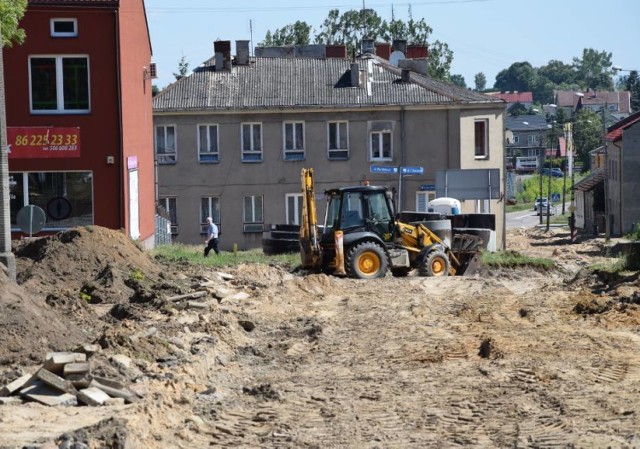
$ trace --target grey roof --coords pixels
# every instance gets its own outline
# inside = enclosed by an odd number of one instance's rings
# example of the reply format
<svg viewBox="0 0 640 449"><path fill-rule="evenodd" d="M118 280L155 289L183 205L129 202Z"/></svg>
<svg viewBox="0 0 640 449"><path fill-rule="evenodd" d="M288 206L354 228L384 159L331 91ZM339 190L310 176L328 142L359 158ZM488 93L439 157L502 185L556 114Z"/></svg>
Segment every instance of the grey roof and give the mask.
<svg viewBox="0 0 640 449"><path fill-rule="evenodd" d="M368 55L358 60L361 70L366 70L369 63L373 66L368 82L363 83L361 87L350 87L351 60L332 58L323 59L287 58L252 58L249 66L234 65L231 71L215 71L212 58L189 75L173 83L154 97L153 106L156 112L199 110L241 110L281 108L346 107L365 107L379 105L471 104L475 103L505 105L500 99L448 84L411 72L411 83L400 82L401 70L378 57Z"/></svg>
<svg viewBox="0 0 640 449"><path fill-rule="evenodd" d="M536 131L548 129L548 123L543 115L521 115L517 116L505 115L505 128L512 131L526 132L527 131Z"/></svg>

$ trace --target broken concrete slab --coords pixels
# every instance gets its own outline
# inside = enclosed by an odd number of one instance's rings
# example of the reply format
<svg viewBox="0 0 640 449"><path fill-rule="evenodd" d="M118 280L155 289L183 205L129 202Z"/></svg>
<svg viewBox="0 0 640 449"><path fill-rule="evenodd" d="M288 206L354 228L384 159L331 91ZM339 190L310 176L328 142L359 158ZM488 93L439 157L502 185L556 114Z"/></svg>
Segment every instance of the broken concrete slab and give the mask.
<svg viewBox="0 0 640 449"><path fill-rule="evenodd" d="M122 398L110 398L106 401L105 401L104 405L109 406L118 406L123 405L125 404L125 400Z"/></svg>
<svg viewBox="0 0 640 449"><path fill-rule="evenodd" d="M101 384L112 388L119 389L125 389L125 385L122 383L118 381L98 376L95 376L93 379L97 382Z"/></svg>
<svg viewBox="0 0 640 449"><path fill-rule="evenodd" d="M95 387L91 387L80 390L77 395L78 400L83 403L90 406L97 406L105 404L110 398L108 394L101 390Z"/></svg>
<svg viewBox="0 0 640 449"><path fill-rule="evenodd" d="M49 406L77 406L77 399L75 395L62 392L40 381L35 381L33 384L21 390L20 395L29 400L34 401Z"/></svg>
<svg viewBox="0 0 640 449"><path fill-rule="evenodd" d="M86 362L81 362L77 363L69 363L64 365L63 372L64 377L66 378L70 375L80 374L84 374L90 372L90 364Z"/></svg>
<svg viewBox="0 0 640 449"><path fill-rule="evenodd" d="M54 352L50 353L47 353L45 357L45 361L42 367L55 374L61 374L65 365L69 363L75 363L86 362L88 356L84 353L70 352Z"/></svg>
<svg viewBox="0 0 640 449"><path fill-rule="evenodd" d="M78 353L83 353L85 354L89 357L96 353L100 352L102 349L100 345L96 344L84 344L80 346L79 346L77 350Z"/></svg>
<svg viewBox="0 0 640 449"><path fill-rule="evenodd" d="M178 302L187 299L196 299L205 297L209 294L208 293L207 291L200 291L196 292L169 297L167 300L173 302Z"/></svg>
<svg viewBox="0 0 640 449"><path fill-rule="evenodd" d="M234 278L234 276L228 273L218 271L218 272L215 273L223 280L226 281L233 280Z"/></svg>
<svg viewBox="0 0 640 449"><path fill-rule="evenodd" d="M0 397L5 397L10 396L16 392L26 387L28 383L32 378L33 374L25 374L12 382L8 384L0 390Z"/></svg>
<svg viewBox="0 0 640 449"><path fill-rule="evenodd" d="M81 389L88 388L93 378L90 373L83 373L81 374L72 374L65 376L65 379L71 382L72 385L77 389Z"/></svg>
<svg viewBox="0 0 640 449"><path fill-rule="evenodd" d="M47 370L48 369L41 368L36 374L37 379L50 386L62 392L68 393L73 395L77 395L77 390L70 381L66 380Z"/></svg>
<svg viewBox="0 0 640 449"><path fill-rule="evenodd" d="M134 393L128 390L124 389L118 389L107 386L102 384L98 382L94 379L90 385L90 389L92 387L98 388L112 397L116 397L124 399L126 403L134 403L139 401L141 398Z"/></svg>

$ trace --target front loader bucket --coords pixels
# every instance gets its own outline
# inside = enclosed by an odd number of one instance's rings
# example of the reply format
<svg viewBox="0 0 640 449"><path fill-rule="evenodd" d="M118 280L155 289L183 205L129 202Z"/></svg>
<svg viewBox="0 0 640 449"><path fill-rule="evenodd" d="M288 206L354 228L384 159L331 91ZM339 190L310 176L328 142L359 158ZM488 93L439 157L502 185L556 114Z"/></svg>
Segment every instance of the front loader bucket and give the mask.
<svg viewBox="0 0 640 449"><path fill-rule="evenodd" d="M474 252L459 253L458 257L460 262L460 265L456 271L456 275L461 276L482 276L488 274L488 270L482 262L481 254L478 250Z"/></svg>

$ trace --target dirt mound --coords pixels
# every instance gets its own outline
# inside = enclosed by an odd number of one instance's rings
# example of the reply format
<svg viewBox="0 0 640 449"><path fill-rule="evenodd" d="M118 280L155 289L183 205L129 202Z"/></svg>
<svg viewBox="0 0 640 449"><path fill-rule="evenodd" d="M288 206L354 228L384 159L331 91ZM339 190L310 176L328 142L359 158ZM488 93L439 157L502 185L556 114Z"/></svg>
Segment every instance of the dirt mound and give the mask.
<svg viewBox="0 0 640 449"><path fill-rule="evenodd" d="M76 328L72 326L43 300L30 294L22 287L10 281L3 270L0 270L0 311L0 343L0 366L20 362L25 363L30 359L34 362L40 362L46 352L53 350L61 350L72 346L84 340L84 335Z"/></svg>

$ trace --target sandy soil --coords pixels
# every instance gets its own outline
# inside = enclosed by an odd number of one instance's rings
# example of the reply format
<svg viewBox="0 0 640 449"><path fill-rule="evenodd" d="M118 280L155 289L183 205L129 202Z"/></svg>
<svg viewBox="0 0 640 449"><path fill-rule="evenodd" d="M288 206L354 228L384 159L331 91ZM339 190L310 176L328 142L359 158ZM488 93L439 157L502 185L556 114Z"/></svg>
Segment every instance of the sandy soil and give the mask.
<svg viewBox="0 0 640 449"><path fill-rule="evenodd" d="M92 448L319 447L383 448L390 447L640 447L640 283L636 272L614 277L588 268L613 263L600 239L569 245L566 232L511 231L508 238L508 249L535 256L553 258L557 266L550 271L494 269L484 278L425 278L414 276L364 281L290 271L275 266L245 265L224 270L230 276L185 265L167 266L154 260L119 233L95 227L18 245L17 250L20 285L10 285L0 273L1 307L13 310L0 319L0 386L28 370L50 349L69 350L84 342L99 342L104 349L92 358L94 372L127 382L145 397L137 404L113 407L49 408L32 403L0 406L0 448L55 448L79 442ZM173 308L167 298L205 288L207 309Z"/></svg>

